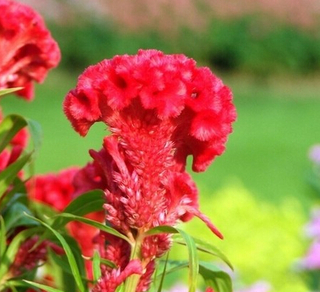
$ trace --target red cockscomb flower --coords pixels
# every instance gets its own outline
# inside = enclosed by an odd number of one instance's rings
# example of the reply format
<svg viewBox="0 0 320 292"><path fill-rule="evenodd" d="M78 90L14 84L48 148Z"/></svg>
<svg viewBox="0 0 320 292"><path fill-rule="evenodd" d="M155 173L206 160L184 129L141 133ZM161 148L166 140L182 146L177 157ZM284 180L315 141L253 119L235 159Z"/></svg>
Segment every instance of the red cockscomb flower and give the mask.
<svg viewBox="0 0 320 292"><path fill-rule="evenodd" d="M60 60L60 51L57 44L53 39L47 29L41 16L30 7L10 0L0 0L0 89L4 89L14 87L24 87L17 94L29 100L33 98L33 81L42 82L45 78L48 70L57 66Z"/></svg>
<svg viewBox="0 0 320 292"><path fill-rule="evenodd" d="M198 210L197 191L191 180L184 171L187 155L194 155L193 167L194 171L204 171L215 157L223 152L228 134L232 131L231 124L236 118L235 109L232 103L232 93L208 68L197 68L194 61L182 55L167 55L155 50L140 51L134 56L119 56L90 67L79 77L77 87L68 93L64 103L65 112L74 127L81 135L85 135L93 123L101 121L107 124L113 136L105 138L103 152L90 152L104 174L107 182L106 191L107 202L104 207L107 211L107 219L117 228L125 233L130 227L147 229L153 226L165 224L172 224L179 219L186 221L195 215L209 222ZM220 236L213 226L209 224L212 229Z"/></svg>
<svg viewBox="0 0 320 292"><path fill-rule="evenodd" d="M75 130L84 136L95 122L102 121L107 125L112 135L104 138L103 147L99 152L91 150L90 153L94 161L86 166L81 172L80 189L83 182L83 189L99 187L105 191L106 201L104 208L106 212L106 219L111 226L123 233L133 242L147 231L156 226L175 225L179 220L187 221L196 216L203 220L216 235L222 238L221 234L204 214L199 211L197 188L189 175L185 171L187 155L193 155L193 171L204 171L216 156L224 151L228 134L232 131L231 125L236 117L231 91L207 68L197 68L194 61L182 55L167 55L155 50L140 50L136 56L117 56L110 60L105 60L96 65L89 67L79 78L76 88L68 93L64 102L64 109ZM170 235L160 234L143 238L139 257L144 267L152 267L155 258L160 257L170 248L171 240ZM139 286L142 292L148 287L153 269L144 270L141 276ZM109 272L100 280L105 284L113 274ZM116 261L114 252L109 260ZM127 261L130 265L129 256Z"/></svg>
<svg viewBox="0 0 320 292"><path fill-rule="evenodd" d="M232 103L232 93L208 68L197 68L195 62L182 55L167 55L155 50L140 50L138 54L133 56L117 56L110 60L105 60L96 65L89 67L79 78L77 87L68 94L64 103L65 112L74 127L81 135L85 135L92 124L98 121L102 121L106 123L113 134L121 138L121 143L137 142L133 145L140 150L144 148L143 141L153 141L159 135L168 142L175 145L171 147L174 152L174 159L184 167L186 158L189 154L194 157L193 167L194 171L204 171L215 157L224 151L227 135L232 131L231 124L236 118L235 108ZM131 148L132 152L138 150ZM162 150L164 145L160 145Z"/></svg>

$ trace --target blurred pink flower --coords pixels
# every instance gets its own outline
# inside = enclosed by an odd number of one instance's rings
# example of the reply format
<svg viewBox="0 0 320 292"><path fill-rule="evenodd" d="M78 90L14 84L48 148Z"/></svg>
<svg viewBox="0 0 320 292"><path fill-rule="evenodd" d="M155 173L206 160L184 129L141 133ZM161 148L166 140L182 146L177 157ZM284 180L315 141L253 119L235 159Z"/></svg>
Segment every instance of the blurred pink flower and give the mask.
<svg viewBox="0 0 320 292"><path fill-rule="evenodd" d="M60 60L60 51L57 44L50 35L41 16L30 7L11 0L0 0L0 89L4 89L14 87L22 87L24 88L16 93L28 100L33 99L33 81L40 82L44 80L49 69L56 67Z"/></svg>
<svg viewBox="0 0 320 292"><path fill-rule="evenodd" d="M250 286L239 290L235 290L235 292L267 292L271 290L271 285L267 282L263 281L259 281Z"/></svg>
<svg viewBox="0 0 320 292"><path fill-rule="evenodd" d="M305 232L307 236L314 238L319 238L320 240L320 208L314 208L312 211L311 215L311 219L307 225L305 227Z"/></svg>
<svg viewBox="0 0 320 292"><path fill-rule="evenodd" d="M316 164L320 165L320 144L315 144L317 145L312 146L310 150L309 151L309 157L312 162Z"/></svg>
<svg viewBox="0 0 320 292"><path fill-rule="evenodd" d="M318 240L317 240L313 242L308 251L306 255L301 261L302 268L308 270L319 270L320 268L320 241Z"/></svg>

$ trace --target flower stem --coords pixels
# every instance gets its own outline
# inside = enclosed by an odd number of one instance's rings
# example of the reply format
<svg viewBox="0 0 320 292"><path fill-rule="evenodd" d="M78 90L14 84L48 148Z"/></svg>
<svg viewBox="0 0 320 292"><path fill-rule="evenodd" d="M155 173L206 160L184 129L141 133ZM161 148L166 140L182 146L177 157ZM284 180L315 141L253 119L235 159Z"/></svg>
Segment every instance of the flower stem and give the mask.
<svg viewBox="0 0 320 292"><path fill-rule="evenodd" d="M128 278L125 283L125 287L124 292L135 292L137 288L141 275L137 274L134 274L129 277ZM138 235L136 240L132 245L130 260L138 259L141 260L141 249L143 238L143 237Z"/></svg>

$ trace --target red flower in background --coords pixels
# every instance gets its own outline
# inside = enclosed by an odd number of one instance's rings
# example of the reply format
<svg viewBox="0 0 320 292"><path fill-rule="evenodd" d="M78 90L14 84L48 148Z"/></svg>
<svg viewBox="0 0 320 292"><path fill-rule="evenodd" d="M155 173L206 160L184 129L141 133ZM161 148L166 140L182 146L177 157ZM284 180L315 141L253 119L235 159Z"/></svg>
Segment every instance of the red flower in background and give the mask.
<svg viewBox="0 0 320 292"><path fill-rule="evenodd" d="M51 173L49 174L35 176L34 179L29 181L27 186L28 188L28 194L31 199L45 204L60 212L67 207L67 206L77 195L73 182L78 170L79 169L75 167L63 170L56 174ZM83 255L87 257L92 257L94 250L94 238L99 233L98 229L89 225L77 221L68 222L67 228L72 236L76 239L81 249ZM99 212L93 212L85 216L88 218L100 222L104 222L104 211ZM90 261L86 261L87 273L88 277L92 278L92 266Z"/></svg>
<svg viewBox="0 0 320 292"><path fill-rule="evenodd" d="M0 89L4 89L14 87L24 87L17 94L29 100L33 98L33 81L40 82L44 80L49 69L56 67L60 60L60 51L56 42L54 41L46 27L42 17L31 8L25 5L9 0L0 0Z"/></svg>
<svg viewBox="0 0 320 292"><path fill-rule="evenodd" d="M29 238L24 242L20 246L16 255L14 261L10 267L10 272L13 277L19 276L25 272L30 271L37 267L41 263L46 261L48 253L48 248L51 248L55 253L60 254L64 254L64 250L60 247L53 243L47 240L43 241L38 245L36 245L39 241L39 236L36 236Z"/></svg>

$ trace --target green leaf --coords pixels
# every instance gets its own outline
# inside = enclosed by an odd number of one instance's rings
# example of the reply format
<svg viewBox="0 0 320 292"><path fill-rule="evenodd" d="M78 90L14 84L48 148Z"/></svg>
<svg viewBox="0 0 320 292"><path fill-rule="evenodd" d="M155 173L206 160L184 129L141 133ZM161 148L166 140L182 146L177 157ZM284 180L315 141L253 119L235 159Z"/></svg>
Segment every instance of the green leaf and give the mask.
<svg viewBox="0 0 320 292"><path fill-rule="evenodd" d="M23 128L27 125L27 121L21 116L17 115L8 115L1 121L0 126L0 152L2 152L7 146L15 135Z"/></svg>
<svg viewBox="0 0 320 292"><path fill-rule="evenodd" d="M17 201L9 207L3 215L4 219L6 223L6 230L9 231L9 230L19 226L39 226L39 224L25 215L25 213L31 215L31 211L23 204Z"/></svg>
<svg viewBox="0 0 320 292"><path fill-rule="evenodd" d="M179 233L179 231L175 228L171 226L166 226L166 225L164 226L158 226L153 228L149 230L143 235L148 236L150 236L165 233Z"/></svg>
<svg viewBox="0 0 320 292"><path fill-rule="evenodd" d="M98 279L101 277L100 260L100 256L98 252L96 251L94 251L92 264L93 272L93 279L95 282L99 280Z"/></svg>
<svg viewBox="0 0 320 292"><path fill-rule="evenodd" d="M31 286L42 289L43 290L49 292L65 292L56 288L51 287L46 285L41 284L31 281L26 280L22 280L22 281Z"/></svg>
<svg viewBox="0 0 320 292"><path fill-rule="evenodd" d="M189 262L187 261L182 261L168 260L166 264L167 266L166 271L166 275L180 270L189 266ZM158 278L163 276L163 273L161 273L157 275L157 279ZM164 261L160 261L160 263L162 262Z"/></svg>
<svg viewBox="0 0 320 292"><path fill-rule="evenodd" d="M230 276L225 272L220 269L216 266L210 263L201 261L200 263L199 270L200 275L202 276L207 286L211 287L217 292L232 292L232 282Z"/></svg>
<svg viewBox="0 0 320 292"><path fill-rule="evenodd" d="M84 286L82 281L80 272L74 255L69 245L63 236L50 226L44 222L34 217L28 215L26 215L35 220L44 226L48 229L55 235L62 245L64 249L73 275L75 279L75 281L78 287L81 292L85 292L87 290Z"/></svg>
<svg viewBox="0 0 320 292"><path fill-rule="evenodd" d="M192 237L184 231L180 229L177 229L177 230L183 238L185 242L188 249L189 261L189 292L195 292L196 290L198 271L199 273L199 260L198 258L196 246L194 241Z"/></svg>
<svg viewBox="0 0 320 292"><path fill-rule="evenodd" d="M222 260L233 270L233 267L231 263L227 257L216 247L210 244L199 239L193 237L193 239L196 245L197 249L198 250L215 256L221 259ZM174 238L174 242L178 244L185 245L185 243L181 237L181 235L174 235L173 240Z"/></svg>
<svg viewBox="0 0 320 292"><path fill-rule="evenodd" d="M4 220L2 216L0 216L0 262L2 261L4 253L5 253L6 247L6 229Z"/></svg>
<svg viewBox="0 0 320 292"><path fill-rule="evenodd" d="M81 195L72 201L63 211L65 213L70 213L72 214L81 216L92 212L103 210L103 204L105 203L104 194L102 190L94 190Z"/></svg>
<svg viewBox="0 0 320 292"><path fill-rule="evenodd" d="M22 87L14 87L16 88L2 89L0 91L0 96L6 95L7 94L12 93L16 91L18 91L24 88Z"/></svg>
<svg viewBox="0 0 320 292"><path fill-rule="evenodd" d="M163 269L162 275L161 277L159 286L157 291L160 292L162 291L162 287L163 287L164 280L166 273L167 266L168 262L169 252L167 252L165 262Z"/></svg>
<svg viewBox="0 0 320 292"><path fill-rule="evenodd" d="M14 260L16 254L20 246L24 241L30 237L35 234L39 234L42 228L36 227L32 228L30 228L20 232L14 237L3 256L3 258L0 263L0 279L3 277Z"/></svg>
<svg viewBox="0 0 320 292"><path fill-rule="evenodd" d="M7 190L10 185L14 180L16 177L18 173L29 160L31 156L31 153L25 155L20 157L17 161L10 165L4 170L0 173L0 198L2 197Z"/></svg>
<svg viewBox="0 0 320 292"><path fill-rule="evenodd" d="M26 119L27 124L28 126L29 132L31 136L31 140L33 141L34 149L35 154L37 154L42 144L42 130L41 125L37 122L33 120L29 119Z"/></svg>
<svg viewBox="0 0 320 292"><path fill-rule="evenodd" d="M123 239L129 243L131 244L130 240L124 235L113 228L105 225L96 221L86 218L78 216L71 214L66 213L62 213L55 216L57 218L64 218L63 222L66 224L67 223L70 221L79 221L97 228L109 234L111 234Z"/></svg>
<svg viewBox="0 0 320 292"><path fill-rule="evenodd" d="M105 265L114 269L119 267L115 264L115 263L111 261L106 259L100 258L100 260L101 264Z"/></svg>
<svg viewBox="0 0 320 292"><path fill-rule="evenodd" d="M94 190L81 195L72 201L63 211L63 213L69 213L75 215L82 216L92 212L99 211L103 210L103 207L102 207L105 202L104 195L102 191L100 190ZM52 226L54 228L60 228L58 227L63 226L68 222L71 220L61 220L62 218L57 217Z"/></svg>

